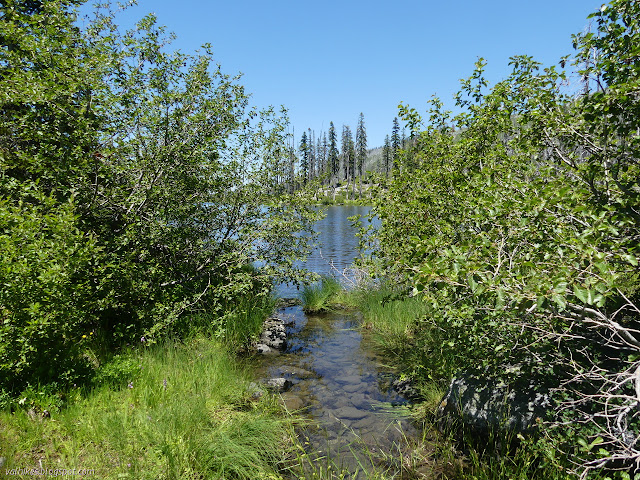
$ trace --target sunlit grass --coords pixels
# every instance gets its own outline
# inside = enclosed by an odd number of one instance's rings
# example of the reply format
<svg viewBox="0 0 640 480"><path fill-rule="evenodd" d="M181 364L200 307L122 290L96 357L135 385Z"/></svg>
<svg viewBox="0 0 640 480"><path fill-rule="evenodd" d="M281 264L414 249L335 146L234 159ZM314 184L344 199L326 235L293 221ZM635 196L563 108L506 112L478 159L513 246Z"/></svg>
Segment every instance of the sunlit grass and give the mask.
<svg viewBox="0 0 640 480"><path fill-rule="evenodd" d="M169 479L216 478L237 479L280 478L276 471L290 443L290 421L279 414L281 408L270 395L254 401L247 391L248 377L219 342L200 337L191 340L188 345L172 344L151 347L128 357L138 362L137 374L123 373L121 389L107 383L84 395L78 391L65 409L51 413L51 418L33 419L24 411L0 413L0 455L6 458L5 468L43 467L48 468L79 468L94 469L96 478Z"/></svg>
<svg viewBox="0 0 640 480"><path fill-rule="evenodd" d="M314 313L326 311L336 306L337 296L342 290L341 284L335 277L329 276L323 276L319 284L307 286L305 286L302 292L301 297L304 311L308 313Z"/></svg>
<svg viewBox="0 0 640 480"><path fill-rule="evenodd" d="M357 289L352 292L353 301L363 315L365 321L382 334L397 337L407 336L411 330L416 321L428 313L428 306L418 297L410 297L401 295L388 285L382 285L377 288L371 289Z"/></svg>

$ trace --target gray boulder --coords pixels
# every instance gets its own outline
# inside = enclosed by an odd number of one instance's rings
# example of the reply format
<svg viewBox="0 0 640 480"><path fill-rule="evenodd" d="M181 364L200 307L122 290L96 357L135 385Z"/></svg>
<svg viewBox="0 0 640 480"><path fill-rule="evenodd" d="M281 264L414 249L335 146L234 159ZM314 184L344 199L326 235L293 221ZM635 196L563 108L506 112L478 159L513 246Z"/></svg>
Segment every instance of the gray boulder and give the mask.
<svg viewBox="0 0 640 480"><path fill-rule="evenodd" d="M552 407L552 403L549 389L533 381L525 382L514 382L514 385L508 385L502 382L471 375L463 375L453 379L436 412L437 425L442 430L465 430L480 434L488 434L490 430L517 432L515 433L532 431L536 426L538 418L544 418Z"/></svg>
<svg viewBox="0 0 640 480"><path fill-rule="evenodd" d="M256 351L260 354L265 354L274 353L274 351L268 346L264 344L260 343L259 343L255 345L255 347Z"/></svg>

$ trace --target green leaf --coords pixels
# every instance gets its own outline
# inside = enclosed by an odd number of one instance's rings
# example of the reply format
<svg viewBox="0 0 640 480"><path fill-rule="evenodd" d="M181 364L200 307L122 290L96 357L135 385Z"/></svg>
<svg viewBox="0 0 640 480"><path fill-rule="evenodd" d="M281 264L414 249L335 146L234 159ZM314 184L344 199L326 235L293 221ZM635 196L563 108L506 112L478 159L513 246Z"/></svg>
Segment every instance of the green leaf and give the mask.
<svg viewBox="0 0 640 480"><path fill-rule="evenodd" d="M573 288L574 295L582 302L585 303L589 303L587 302L588 296L588 290L585 288L578 287L577 285L574 285Z"/></svg>
<svg viewBox="0 0 640 480"><path fill-rule="evenodd" d="M561 309L565 309L567 304L565 297L562 295L557 294L553 294L551 298Z"/></svg>

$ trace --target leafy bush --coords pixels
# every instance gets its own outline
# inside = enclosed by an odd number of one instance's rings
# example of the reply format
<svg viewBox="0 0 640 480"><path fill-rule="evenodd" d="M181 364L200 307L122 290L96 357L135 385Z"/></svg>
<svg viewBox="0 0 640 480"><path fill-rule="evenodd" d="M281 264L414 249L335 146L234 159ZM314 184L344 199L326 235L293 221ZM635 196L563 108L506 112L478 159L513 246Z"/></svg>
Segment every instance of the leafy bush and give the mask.
<svg viewBox="0 0 640 480"><path fill-rule="evenodd" d="M98 368L93 379L94 385L103 385L111 387L120 388L130 385L138 378L142 370L140 362L138 359L130 355L115 355L107 362Z"/></svg>
<svg viewBox="0 0 640 480"><path fill-rule="evenodd" d="M615 0L592 15L598 31L574 36L574 64L585 80L582 91L571 97L562 87L566 74L555 67L543 68L529 56L512 57L512 75L490 88L483 74L485 63L480 59L472 76L463 82L455 101L465 111L453 118L437 98L432 101L427 128L420 133L422 120L415 110L402 105L401 112L413 132L414 141L401 154L401 165L373 210L383 223L371 241L378 246L372 266L382 265L381 275L401 277L430 308L430 313L415 328L425 356L419 362L426 374L451 375L457 368L487 371L511 383L506 366L516 363L533 379L555 383L566 421L588 445L601 436L603 448L568 450L585 472L602 467L632 466L640 457L635 444L640 426L636 395L640 384L640 305L636 280L640 240L640 167L638 71L637 53L627 46L640 43L640 3L628 0Z"/></svg>
<svg viewBox="0 0 640 480"><path fill-rule="evenodd" d="M38 195L41 205L22 202L15 206L0 198L0 319L0 387L15 391L22 389L30 382L34 384L58 381L68 384L87 374L89 368L82 355L84 347L92 336L91 321L87 307L92 291L86 272L98 273L94 263L98 251L92 238L78 230L73 203L56 204L51 198Z"/></svg>
<svg viewBox="0 0 640 480"><path fill-rule="evenodd" d="M307 276L295 260L307 253L314 237L298 234L309 229L319 213L297 196L287 197L281 179L286 162L287 115L269 108L259 112L249 107L248 96L239 82L216 67L209 47L194 56L168 50L169 39L152 15L142 19L127 34L118 34L114 13L100 7L84 29L77 27L74 1L28 2L9 0L0 6L0 35L9 47L0 49L0 76L13 79L0 87L0 253L2 257L0 296L0 386L20 390L24 385L56 378L69 385L89 367L82 353L92 336L101 338L94 350L104 353L124 344L138 344L142 336L152 343L179 330L178 323L207 314L215 319L242 314L234 306L251 294L266 297L273 280L298 281ZM245 321L230 320L224 324L228 331ZM246 264L261 264L260 270L246 271Z"/></svg>

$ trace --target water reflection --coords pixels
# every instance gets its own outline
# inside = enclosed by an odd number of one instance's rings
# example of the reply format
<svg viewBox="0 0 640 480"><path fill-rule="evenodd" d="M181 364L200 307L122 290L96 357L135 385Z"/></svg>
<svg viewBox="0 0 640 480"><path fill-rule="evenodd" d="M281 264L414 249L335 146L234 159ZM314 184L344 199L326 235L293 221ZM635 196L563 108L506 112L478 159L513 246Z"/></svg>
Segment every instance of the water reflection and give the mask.
<svg viewBox="0 0 640 480"><path fill-rule="evenodd" d="M281 312L289 322L289 346L285 354L261 359L258 371L264 378L285 377L292 381L294 386L282 397L290 409L303 411L314 423L301 433L305 439L309 456L318 459L329 457L336 466L354 474L351 478L368 479L366 469L374 468L370 453L395 451L406 435L411 437L416 434L415 429L396 407L408 403L390 388L391 372L384 365L383 359L374 351L372 339L358 328L358 319L351 314L304 315L299 307L290 307Z"/></svg>
<svg viewBox="0 0 640 480"><path fill-rule="evenodd" d="M321 275L332 275L339 277L350 274L347 270L359 255L359 240L356 236L359 227L352 225L348 218L358 215L362 217L358 225L369 225L366 217L372 209L367 206L329 206L326 210L326 216L316 223L319 247L310 254L304 265L308 269ZM298 297L300 292L295 286L287 285L279 285L276 290L279 297ZM378 224L374 218L374 226Z"/></svg>

